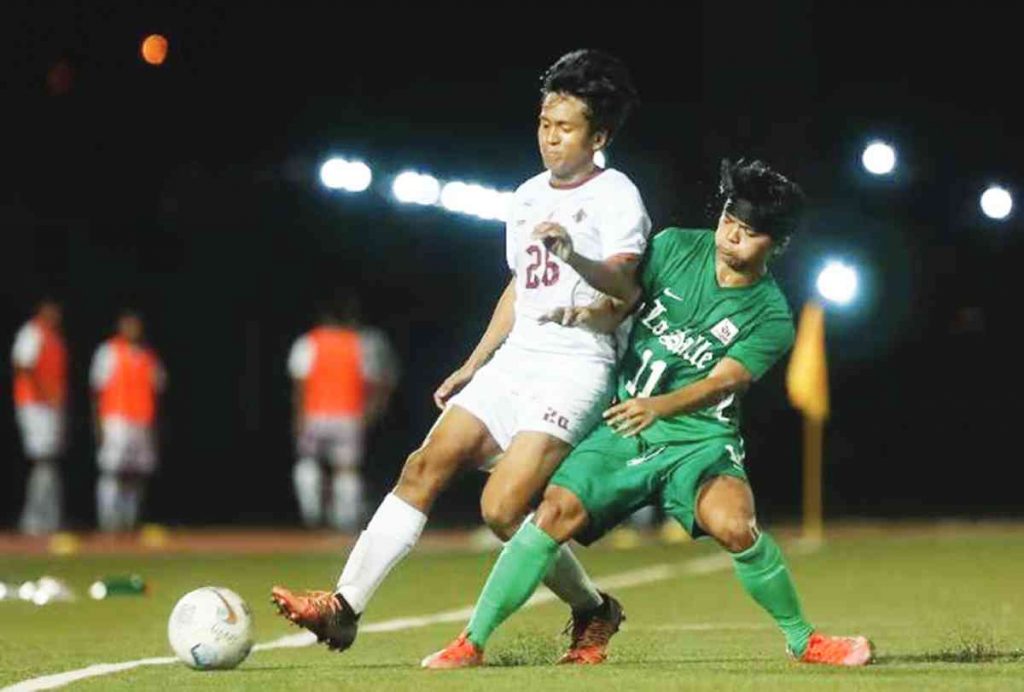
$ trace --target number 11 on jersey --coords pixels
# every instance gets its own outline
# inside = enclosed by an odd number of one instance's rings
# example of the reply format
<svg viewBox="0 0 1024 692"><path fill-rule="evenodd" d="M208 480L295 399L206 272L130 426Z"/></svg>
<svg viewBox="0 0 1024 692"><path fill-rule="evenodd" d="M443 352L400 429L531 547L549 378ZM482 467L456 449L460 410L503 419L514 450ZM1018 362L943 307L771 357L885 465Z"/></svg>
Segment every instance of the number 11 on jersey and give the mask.
<svg viewBox="0 0 1024 692"><path fill-rule="evenodd" d="M642 354L642 361L640 367L633 379L625 383L624 388L632 397L646 397L650 396L667 367L667 363L662 360L656 360L652 362L653 352L651 349L645 349ZM646 381L639 393L637 393L638 384L641 378L650 365Z"/></svg>

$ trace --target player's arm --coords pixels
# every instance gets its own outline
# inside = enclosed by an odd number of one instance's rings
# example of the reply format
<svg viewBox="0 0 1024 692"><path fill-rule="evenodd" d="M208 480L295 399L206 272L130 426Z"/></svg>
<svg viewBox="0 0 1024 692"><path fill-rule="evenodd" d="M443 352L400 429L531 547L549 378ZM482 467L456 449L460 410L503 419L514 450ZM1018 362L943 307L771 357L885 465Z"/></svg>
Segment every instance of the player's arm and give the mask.
<svg viewBox="0 0 1024 692"><path fill-rule="evenodd" d="M12 353L12 365L15 377L21 376L27 379L31 383L33 391L38 392L49 405L56 405L58 396L56 391L48 391L37 374L36 367L42 345L42 338L35 327L26 327L19 331L16 337Z"/></svg>
<svg viewBox="0 0 1024 692"><path fill-rule="evenodd" d="M552 222L543 222L536 227L532 237L542 240L547 248L576 271L589 285L601 292L626 303L635 302L640 292L636 276L641 255L629 253L615 254L602 261L592 260L575 252L571 237L562 225Z"/></svg>
<svg viewBox="0 0 1024 692"><path fill-rule="evenodd" d="M439 409L443 409L447 400L467 384L477 370L487 362L511 332L515 318L514 308L516 299L515 284L515 276L509 282L498 301L487 328L476 347L462 366L449 376L434 393L434 400Z"/></svg>
<svg viewBox="0 0 1024 692"><path fill-rule="evenodd" d="M728 356L721 359L705 378L674 391L662 395L629 399L606 410L603 415L609 425L625 437L630 437L642 431L659 419L693 413L717 404L733 394L745 391L753 380L752 375L742 363Z"/></svg>
<svg viewBox="0 0 1024 692"><path fill-rule="evenodd" d="M296 436L301 432L304 425L304 419L303 404L305 396L305 379L293 379L292 392L292 412L293 432Z"/></svg>
<svg viewBox="0 0 1024 692"><path fill-rule="evenodd" d="M618 300L607 296L601 296L588 306L557 308L548 312L538 320L542 323L550 322L566 327L581 327L599 333L609 334L614 332L625 318L631 313L639 299L639 292L637 298L630 302Z"/></svg>
<svg viewBox="0 0 1024 692"><path fill-rule="evenodd" d="M109 378L111 369L109 349L106 345L101 344L94 353L89 372L90 394L90 406L94 435L97 446L103 445L103 432L100 413L100 395Z"/></svg>

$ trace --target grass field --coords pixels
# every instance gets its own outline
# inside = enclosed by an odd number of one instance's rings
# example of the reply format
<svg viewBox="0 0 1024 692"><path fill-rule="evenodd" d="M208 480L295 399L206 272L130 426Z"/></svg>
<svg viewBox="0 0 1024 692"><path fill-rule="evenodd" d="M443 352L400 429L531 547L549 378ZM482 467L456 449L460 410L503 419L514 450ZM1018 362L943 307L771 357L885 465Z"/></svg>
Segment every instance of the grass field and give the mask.
<svg viewBox="0 0 1024 692"><path fill-rule="evenodd" d="M559 635L567 612L554 601L521 611L495 636L487 653L490 668L447 672L418 670L418 660L460 632L458 621L387 633L363 632L351 651L339 655L314 647L256 652L235 671L199 673L177 664L145 667L75 683L70 687L93 690L200 689L318 690L323 689L483 689L492 690L651 689L864 690L887 689L1024 689L1024 527L1010 525L907 532L843 532L816 551L790 550L790 560L809 618L825 631L868 634L877 645L878 663L863 670L842 670L794 664L783 655L783 639L765 615L745 596L714 544L644 545L631 550L591 549L580 553L597 578L668 564L675 567L672 577L616 590L630 618L613 643L610 661L593 669L551 666L565 642ZM266 594L272 582L321 588L332 584L342 560L336 554L219 556L164 555L48 557L0 556L0 578L19 580L50 573L63 578L81 595L97 575L139 572L154 584L151 595L37 607L19 602L0 602L0 686L88 665L170 655L164 628L176 597L200 584L218 584L237 590L255 610L258 642L297 632L274 615ZM495 555L491 553L417 551L391 575L362 619L364 625L394 618L431 614L471 605Z"/></svg>

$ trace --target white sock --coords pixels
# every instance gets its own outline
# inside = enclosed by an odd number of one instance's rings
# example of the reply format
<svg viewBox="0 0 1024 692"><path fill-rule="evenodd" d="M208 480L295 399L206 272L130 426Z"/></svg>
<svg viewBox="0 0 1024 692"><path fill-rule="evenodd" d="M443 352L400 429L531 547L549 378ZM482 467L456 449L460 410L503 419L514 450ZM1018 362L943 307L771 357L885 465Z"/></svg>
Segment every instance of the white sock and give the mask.
<svg viewBox="0 0 1024 692"><path fill-rule="evenodd" d="M122 528L126 530L134 530L137 525L144 494L144 480L140 478L129 480L122 480L120 490L121 500L120 504Z"/></svg>
<svg viewBox="0 0 1024 692"><path fill-rule="evenodd" d="M563 601L576 611L586 611L600 606L603 600L599 593L582 566L567 545L563 544L559 549L554 560L543 579L543 583Z"/></svg>
<svg viewBox="0 0 1024 692"><path fill-rule="evenodd" d="M426 523L427 516L390 492L382 502L350 553L337 585L337 590L358 615L362 613L370 599L393 567L408 553L417 541Z"/></svg>
<svg viewBox="0 0 1024 692"><path fill-rule="evenodd" d="M120 520L118 508L119 482L114 474L102 474L97 482L96 492L97 496L97 516L100 529L104 531L114 531L120 529Z"/></svg>
<svg viewBox="0 0 1024 692"><path fill-rule="evenodd" d="M320 465L315 459L306 457L299 460L293 467L293 484L303 521L306 526L312 528L321 524L323 512L322 491L322 470Z"/></svg>
<svg viewBox="0 0 1024 692"><path fill-rule="evenodd" d="M337 469L333 471L330 522L335 529L346 531L354 531L359 527L362 510L362 498L363 484L357 469Z"/></svg>
<svg viewBox="0 0 1024 692"><path fill-rule="evenodd" d="M21 528L24 532L32 534L48 533L58 530L60 522L61 486L59 473L56 464L53 460L36 460L32 465L27 485L25 505L21 519Z"/></svg>

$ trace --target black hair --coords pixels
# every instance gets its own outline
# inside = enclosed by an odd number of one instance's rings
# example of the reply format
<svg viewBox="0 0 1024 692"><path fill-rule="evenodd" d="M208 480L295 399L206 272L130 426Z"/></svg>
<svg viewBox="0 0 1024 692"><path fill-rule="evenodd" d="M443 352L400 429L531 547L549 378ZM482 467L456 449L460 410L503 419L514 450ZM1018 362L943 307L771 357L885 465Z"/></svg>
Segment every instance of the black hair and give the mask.
<svg viewBox="0 0 1024 692"><path fill-rule="evenodd" d="M550 93L564 93L580 99L587 105L587 117L593 132L605 131L610 141L621 127L637 101L637 92L625 64L617 58L601 51L590 49L582 49L565 54L546 70L542 77L542 97Z"/></svg>
<svg viewBox="0 0 1024 692"><path fill-rule="evenodd" d="M760 160L749 162L741 159L735 163L722 159L719 193L723 203L723 209L750 226L756 231L772 236L781 246L785 245L798 227L807 201L801 187Z"/></svg>

